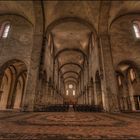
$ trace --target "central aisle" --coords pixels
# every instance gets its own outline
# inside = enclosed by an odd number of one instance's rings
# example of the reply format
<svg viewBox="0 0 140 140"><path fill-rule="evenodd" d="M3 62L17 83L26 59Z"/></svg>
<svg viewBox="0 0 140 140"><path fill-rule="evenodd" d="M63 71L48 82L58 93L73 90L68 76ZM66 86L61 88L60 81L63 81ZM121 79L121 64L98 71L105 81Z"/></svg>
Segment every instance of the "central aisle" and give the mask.
<svg viewBox="0 0 140 140"><path fill-rule="evenodd" d="M73 105L69 105L69 109L68 112L74 112L74 110Z"/></svg>
<svg viewBox="0 0 140 140"><path fill-rule="evenodd" d="M127 113L129 114L121 113L116 114L98 113L89 113L69 112L59 113L53 112L55 113L43 112L34 112L30 113L22 112L0 112L0 139L15 139L13 140L20 139L35 139L54 140L65 140L80 139L78 140L85 139L87 140L92 139L113 139L117 138L118 139L131 138L140 139L140 120L140 114L138 113ZM134 130L136 131L131 131Z"/></svg>

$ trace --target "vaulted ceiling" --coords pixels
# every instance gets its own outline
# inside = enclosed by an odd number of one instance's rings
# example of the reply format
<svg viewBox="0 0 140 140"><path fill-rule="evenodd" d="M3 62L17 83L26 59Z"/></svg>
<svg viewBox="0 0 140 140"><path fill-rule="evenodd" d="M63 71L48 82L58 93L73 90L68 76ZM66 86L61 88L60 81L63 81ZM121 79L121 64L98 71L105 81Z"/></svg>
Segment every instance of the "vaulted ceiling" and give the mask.
<svg viewBox="0 0 140 140"><path fill-rule="evenodd" d="M14 14L19 15L25 18L31 22L34 26L39 23L39 26L44 26L45 34L47 37L51 35L53 39L55 55L55 60L58 60L60 68L62 75L65 80L65 82L72 81L76 83L78 79L80 72L83 68L84 61L87 61L88 51L89 39L91 35L96 36L98 35L100 14L101 10L100 7L102 2L98 0L96 1L64 1L58 0L56 1L19 1L21 2L15 1L0 1L0 14ZM122 19L117 17L129 13L135 13L135 14L140 12L139 5L140 7L140 2L126 1L110 1L111 4L110 7L108 23L108 27L111 37L111 42L113 47L112 49L114 53L113 57L119 56L122 57L122 49L128 52L128 47L130 44L125 45L126 40L128 40L130 36L128 36L131 32L127 33L127 28L130 28L130 23L129 19L132 20L131 16L122 17ZM35 15L36 8L40 6L43 9L37 10L38 16ZM43 16L42 22L38 22L37 18ZM135 54L139 52L135 52L132 58ZM123 38L124 34L126 38ZM114 59L114 63L115 61L118 59ZM129 49L131 52L131 47ZM100 25L103 26L105 25Z"/></svg>
<svg viewBox="0 0 140 140"><path fill-rule="evenodd" d="M66 73L64 78L67 77L71 77L78 79L77 74L75 77L75 74L71 72L67 72L69 71L73 71L79 73L83 67L83 63L85 62L85 59L88 54L88 48L89 38L92 31L86 26L78 22L72 21L66 21L68 22L64 22L54 27L51 32L52 33L53 41L54 39L55 53L56 59L58 59L60 65L60 69L62 73Z"/></svg>
<svg viewBox="0 0 140 140"><path fill-rule="evenodd" d="M91 35L92 34L96 35L96 31L98 23L99 10L100 2L91 2L81 1L77 7L77 2L75 1L57 1L51 2L51 3L46 1L44 4L45 17L48 17L46 21L47 29L47 35L48 37L50 33L53 39L55 54L55 59L57 59L59 63L59 69L65 82L65 83L69 82L73 83L78 82L80 73L83 70L84 64L87 60L89 48L89 42ZM93 13L89 12L93 10Z"/></svg>

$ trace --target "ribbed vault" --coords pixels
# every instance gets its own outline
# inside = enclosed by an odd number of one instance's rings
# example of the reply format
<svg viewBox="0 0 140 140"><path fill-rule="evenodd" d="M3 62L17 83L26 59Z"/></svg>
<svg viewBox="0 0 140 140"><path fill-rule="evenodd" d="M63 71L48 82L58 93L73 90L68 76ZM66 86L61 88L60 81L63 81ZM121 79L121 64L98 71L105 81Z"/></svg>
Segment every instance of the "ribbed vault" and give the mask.
<svg viewBox="0 0 140 140"><path fill-rule="evenodd" d="M53 41L54 57L54 61L59 63L59 68L58 68L62 78L65 84L65 88L69 83L77 84L79 80L79 76L84 67L84 63L86 62L87 63L88 61L89 45L91 34L95 33L94 28L87 23L88 22L82 23L84 22L79 22L74 18L70 18L70 20L62 21L62 20L57 23L55 21L55 25L53 26L50 25L47 33L48 40L49 42Z"/></svg>

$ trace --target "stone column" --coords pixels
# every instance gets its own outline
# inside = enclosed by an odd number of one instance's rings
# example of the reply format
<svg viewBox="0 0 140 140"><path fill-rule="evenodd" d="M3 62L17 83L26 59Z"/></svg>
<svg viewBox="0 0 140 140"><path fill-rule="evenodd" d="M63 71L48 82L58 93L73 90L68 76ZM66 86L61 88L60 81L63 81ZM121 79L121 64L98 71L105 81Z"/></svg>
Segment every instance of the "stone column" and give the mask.
<svg viewBox="0 0 140 140"><path fill-rule="evenodd" d="M128 83L128 87L129 95L131 103L131 108L134 112L136 110L134 98L134 91L133 86L129 78Z"/></svg>
<svg viewBox="0 0 140 140"><path fill-rule="evenodd" d="M86 94L84 90L84 104L86 104Z"/></svg>
<svg viewBox="0 0 140 140"><path fill-rule="evenodd" d="M84 100L85 104L86 104L86 93L84 88L84 98L85 102Z"/></svg>
<svg viewBox="0 0 140 140"><path fill-rule="evenodd" d="M51 101L50 99L51 104L53 104L54 94L54 90L52 86L51 91Z"/></svg>
<svg viewBox="0 0 140 140"><path fill-rule="evenodd" d="M88 86L89 91L88 89L89 95L89 104L92 105L94 104L94 91L93 86L90 82Z"/></svg>
<svg viewBox="0 0 140 140"><path fill-rule="evenodd" d="M47 93L48 97L47 100L47 104L51 104L51 87L52 86L48 85L48 95Z"/></svg>
<svg viewBox="0 0 140 140"><path fill-rule="evenodd" d="M37 85L39 76L39 72L40 56L41 52L42 36L40 35L34 35L34 42L32 50L31 60L30 67L28 71L27 78L25 93L24 95L25 95L23 99L23 110L26 111L33 111L34 105L35 93L36 95L37 87L36 89Z"/></svg>
<svg viewBox="0 0 140 140"><path fill-rule="evenodd" d="M14 104L15 95L15 91L17 82L17 76L15 72L12 72L12 75L13 77L11 85L8 86L10 86L10 90L9 90L7 104L7 108L13 108Z"/></svg>
<svg viewBox="0 0 140 140"><path fill-rule="evenodd" d="M100 73L102 86L102 94L103 102L103 106L106 111L113 112L117 112L119 111L118 100L118 96L117 98L118 93L117 88L117 83L116 79L115 72L113 65L113 59L111 49L110 43L110 39L108 35L107 34L104 34L100 35L100 43L101 55L100 57L102 58L102 62L103 74L101 69Z"/></svg>
<svg viewBox="0 0 140 140"><path fill-rule="evenodd" d="M89 90L87 85L86 90L87 100L87 104L89 104Z"/></svg>
<svg viewBox="0 0 140 140"><path fill-rule="evenodd" d="M47 81L44 81L43 87L42 91L43 90L42 104L45 105L47 105L48 93L48 85Z"/></svg>
<svg viewBox="0 0 140 140"><path fill-rule="evenodd" d="M96 85L96 80L93 84L94 95L93 99L94 97L94 105L97 105L97 98Z"/></svg>
<svg viewBox="0 0 140 140"><path fill-rule="evenodd" d="M36 93L38 86L37 88L39 76L39 70L41 59L42 48L43 40L43 21L42 6L40 1L35 1L33 4L34 9L35 21L34 33L33 40L30 41L34 42L32 44L32 49L30 63L29 61L30 67L28 68L27 79L27 80L25 88L25 94L24 94L22 107L24 111L33 111L34 109L34 101Z"/></svg>
<svg viewBox="0 0 140 140"><path fill-rule="evenodd" d="M41 105L42 101L41 101L43 93L43 92L42 88L43 90L42 86L43 88L42 79L39 79L38 82L38 88L36 92L36 95L34 100L34 104L35 108L39 105Z"/></svg>

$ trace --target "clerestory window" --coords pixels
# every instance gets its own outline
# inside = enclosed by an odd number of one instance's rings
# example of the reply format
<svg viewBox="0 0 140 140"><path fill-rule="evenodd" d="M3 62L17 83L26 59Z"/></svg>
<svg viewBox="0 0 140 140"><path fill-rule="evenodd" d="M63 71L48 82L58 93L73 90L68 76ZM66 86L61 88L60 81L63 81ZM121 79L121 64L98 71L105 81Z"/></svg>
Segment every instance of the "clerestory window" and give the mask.
<svg viewBox="0 0 140 140"><path fill-rule="evenodd" d="M135 35L136 38L139 39L140 39L140 22L138 21L134 21L133 23L133 27Z"/></svg>
<svg viewBox="0 0 140 140"><path fill-rule="evenodd" d="M1 25L0 32L0 38L7 38L10 30L10 23L9 22L5 22Z"/></svg>

